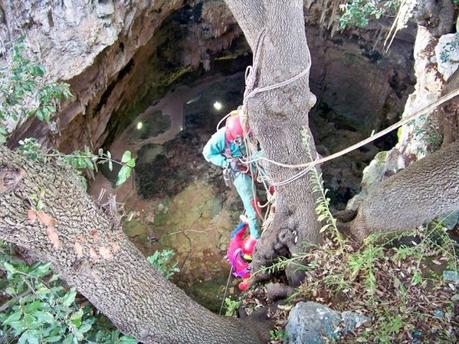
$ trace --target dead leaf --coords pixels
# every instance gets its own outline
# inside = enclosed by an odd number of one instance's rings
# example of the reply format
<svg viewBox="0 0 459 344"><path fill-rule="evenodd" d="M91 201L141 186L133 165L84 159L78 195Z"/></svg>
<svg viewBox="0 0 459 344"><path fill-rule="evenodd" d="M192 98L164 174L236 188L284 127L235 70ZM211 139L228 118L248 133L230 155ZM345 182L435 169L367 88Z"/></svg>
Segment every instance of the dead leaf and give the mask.
<svg viewBox="0 0 459 344"><path fill-rule="evenodd" d="M83 248L79 242L75 242L74 247L75 252L78 258L81 258L83 255Z"/></svg>
<svg viewBox="0 0 459 344"><path fill-rule="evenodd" d="M56 220L51 216L43 211L38 211L36 213L39 223L49 227L52 226L54 227L56 223Z"/></svg>
<svg viewBox="0 0 459 344"><path fill-rule="evenodd" d="M35 210L31 209L30 208L27 212L27 217L29 221L30 224L36 223L35 222L37 218L37 212Z"/></svg>
<svg viewBox="0 0 459 344"><path fill-rule="evenodd" d="M278 305L277 308L281 310L288 311L290 311L293 307L293 305Z"/></svg>
<svg viewBox="0 0 459 344"><path fill-rule="evenodd" d="M50 241L53 245L55 249L59 249L61 245L60 246L60 242L56 229L52 226L48 226L47 229L47 234Z"/></svg>
<svg viewBox="0 0 459 344"><path fill-rule="evenodd" d="M111 252L109 248L103 246L99 248L99 252L101 256L105 259L109 259L113 258L113 254Z"/></svg>

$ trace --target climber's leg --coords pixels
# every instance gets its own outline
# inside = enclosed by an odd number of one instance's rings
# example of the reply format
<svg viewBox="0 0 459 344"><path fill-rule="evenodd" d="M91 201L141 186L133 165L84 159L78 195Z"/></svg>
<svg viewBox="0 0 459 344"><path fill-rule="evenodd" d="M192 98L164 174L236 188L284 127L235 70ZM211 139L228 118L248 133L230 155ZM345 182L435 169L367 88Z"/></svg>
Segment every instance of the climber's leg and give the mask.
<svg viewBox="0 0 459 344"><path fill-rule="evenodd" d="M253 205L255 201L253 186L251 177L243 173L239 173L234 180L234 184L237 191L243 203L246 213L248 221L250 233L250 236L255 239L259 239L259 233L257 219L257 214L256 210Z"/></svg>

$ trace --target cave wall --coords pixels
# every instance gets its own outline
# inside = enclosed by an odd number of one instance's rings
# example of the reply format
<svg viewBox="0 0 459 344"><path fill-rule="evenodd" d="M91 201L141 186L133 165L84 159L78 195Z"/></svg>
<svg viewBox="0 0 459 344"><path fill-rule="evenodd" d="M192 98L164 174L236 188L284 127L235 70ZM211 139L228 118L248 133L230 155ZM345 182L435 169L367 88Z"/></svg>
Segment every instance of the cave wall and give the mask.
<svg viewBox="0 0 459 344"><path fill-rule="evenodd" d="M109 143L139 114L176 84L195 80L206 73L220 71L225 61L237 60L239 56L249 56L249 49L236 22L222 1L132 1L114 2L107 0L95 2L67 1L32 1L30 5L0 0L6 18L0 26L0 33L7 42L24 31L30 45L40 56L50 74L50 78L64 80L70 83L74 98L62 107L57 120L60 136L50 136L47 127L35 120L28 121L16 134L12 141L25 136L34 136L54 144L65 152L87 145L94 149ZM332 36L320 24L324 12L322 2L305 1L308 40L312 55L311 86L318 99L348 118L352 124L367 132L395 119L401 111L406 95L406 85L412 83L410 54L414 38L408 34L396 40L389 54L382 56L375 48L381 35L381 27L369 27L367 31L349 32ZM243 64L236 67L243 69Z"/></svg>
<svg viewBox="0 0 459 344"><path fill-rule="evenodd" d="M0 41L3 42L0 53L5 54L5 50L18 36L25 35L27 44L38 57L45 67L51 80L62 80L70 83L74 98L63 106L58 116L59 129L64 132L74 120L80 122L72 127L80 133L80 143L94 147L95 143L91 141L91 136L96 138L106 120L106 116L102 111L96 115L91 112L112 83L117 79L124 68L129 68L129 62L139 48L147 43L165 18L184 4L184 0L134 1L126 0L122 1L102 0L91 1L63 0L33 1L18 1L0 0L0 6L4 15L0 27ZM28 136L38 137L43 141L48 141L48 128L35 121L28 121L17 133L13 141L19 137ZM54 144L61 146L64 150L73 148L60 145L63 136L50 138Z"/></svg>
<svg viewBox="0 0 459 344"><path fill-rule="evenodd" d="M82 3L77 1L34 2L28 6L12 3L0 3L1 8L5 8L6 20L0 27L3 36L8 42L23 32L27 34L27 42L39 55L49 73L50 79L68 81L74 96L73 100L63 105L58 117L60 136L48 137L48 128L35 120L28 121L16 134L12 141L25 136L35 136L45 142L49 140L65 152L86 145L94 149L101 146L110 131L119 135L118 126L126 126L131 119L164 94L169 86L181 78L186 72L194 70L202 63L204 71L210 69L209 54L229 48L234 37L240 36L241 32L223 2L175 1L148 1L119 3L108 1ZM79 12L79 19L75 25L67 18L75 12ZM108 122L113 115L117 119L114 124ZM55 18L53 26L49 24L49 17ZM19 21L8 20L18 16ZM50 42L46 46L37 42ZM72 49L68 50L66 46L70 45ZM80 33L81 27L86 28Z"/></svg>
<svg viewBox="0 0 459 344"><path fill-rule="evenodd" d="M431 9L435 9L426 13L421 9L414 12L414 17L417 22L417 32L414 47L414 67L416 82L413 92L409 95L401 117L405 119L420 110L439 100L440 97L458 89L459 83L459 63L457 59L459 55L459 35L457 31L459 26L454 27L454 22L459 23L458 6L454 9L452 3L444 1L442 5L430 1ZM447 102L411 121L398 129L398 141L396 145L387 151L380 152L364 170L361 185L361 192L348 203L347 209L355 211L370 192L378 188L382 181L408 166L414 162L457 140L459 136L459 101L452 99ZM459 218L459 214L455 214L452 221L454 224ZM449 47L446 42L450 43Z"/></svg>

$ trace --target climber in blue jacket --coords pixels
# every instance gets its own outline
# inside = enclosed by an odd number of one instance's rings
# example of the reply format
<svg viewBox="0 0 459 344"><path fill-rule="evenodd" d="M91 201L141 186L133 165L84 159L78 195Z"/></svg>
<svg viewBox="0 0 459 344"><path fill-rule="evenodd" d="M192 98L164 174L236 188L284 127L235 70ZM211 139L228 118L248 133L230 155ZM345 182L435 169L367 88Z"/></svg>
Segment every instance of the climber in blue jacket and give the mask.
<svg viewBox="0 0 459 344"><path fill-rule="evenodd" d="M250 238L254 245L259 236L257 220L256 200L252 186L253 182L248 170L248 166L241 163L238 159L246 156L246 148L244 142L244 134L239 115L237 110L233 110L226 121L225 127L219 129L208 141L203 150L204 159L222 168L231 175L233 183L243 203L245 210L250 232Z"/></svg>

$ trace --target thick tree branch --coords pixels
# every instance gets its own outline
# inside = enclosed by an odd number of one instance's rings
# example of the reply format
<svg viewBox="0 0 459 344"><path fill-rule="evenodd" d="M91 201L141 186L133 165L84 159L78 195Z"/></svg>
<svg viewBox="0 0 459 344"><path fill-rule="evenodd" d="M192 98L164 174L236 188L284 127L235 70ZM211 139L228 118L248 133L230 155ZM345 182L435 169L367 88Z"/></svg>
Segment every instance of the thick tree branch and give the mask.
<svg viewBox="0 0 459 344"><path fill-rule="evenodd" d="M424 223L449 212L459 210L459 140L419 161L415 162L404 170L385 180L375 190L371 192L359 208L357 216L351 224L351 234L362 242L371 232L384 232L416 228Z"/></svg>
<svg viewBox="0 0 459 344"><path fill-rule="evenodd" d="M119 329L145 343L259 343L257 326L247 321L241 322L236 319L219 317L192 301L185 293L169 282L147 262L145 258L127 238L115 222L97 206L81 187L77 178L69 168L29 161L20 155L0 145L0 166L5 164L24 171L24 176L14 187L0 194L0 237L30 250L44 260L50 261L54 269L67 283L76 287L96 308L109 317ZM43 207L35 210L32 195L42 198Z"/></svg>

